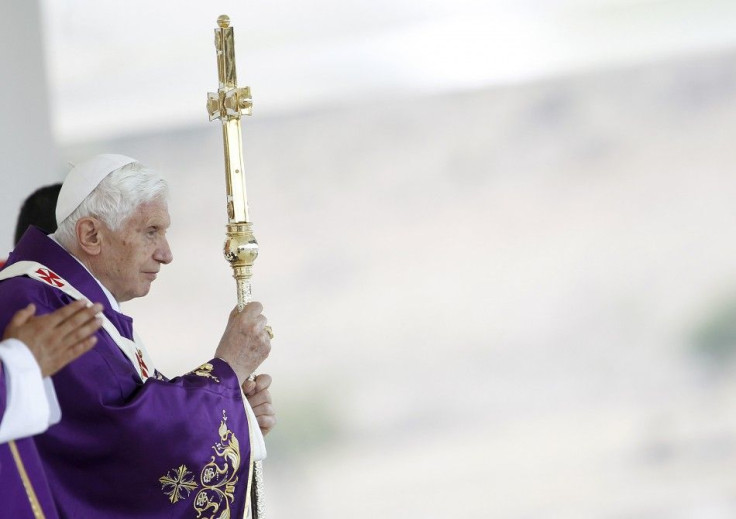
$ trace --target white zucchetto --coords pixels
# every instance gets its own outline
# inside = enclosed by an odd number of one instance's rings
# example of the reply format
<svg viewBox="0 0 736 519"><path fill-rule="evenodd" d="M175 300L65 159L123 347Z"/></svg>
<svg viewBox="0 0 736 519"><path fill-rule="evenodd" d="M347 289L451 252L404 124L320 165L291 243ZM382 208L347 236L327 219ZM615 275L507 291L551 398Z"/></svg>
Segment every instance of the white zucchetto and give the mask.
<svg viewBox="0 0 736 519"><path fill-rule="evenodd" d="M123 155L113 154L101 154L74 166L67 175L60 190L56 207L57 226L72 213L99 184L105 177L114 171L126 165L137 162L137 160Z"/></svg>

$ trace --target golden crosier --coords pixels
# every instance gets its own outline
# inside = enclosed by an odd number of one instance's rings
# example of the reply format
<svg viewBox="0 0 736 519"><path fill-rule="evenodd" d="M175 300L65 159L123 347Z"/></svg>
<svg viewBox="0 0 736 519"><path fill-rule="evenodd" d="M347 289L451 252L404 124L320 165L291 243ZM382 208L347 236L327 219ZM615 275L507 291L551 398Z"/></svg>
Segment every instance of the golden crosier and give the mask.
<svg viewBox="0 0 736 519"><path fill-rule="evenodd" d="M222 122L226 180L226 207L228 218L224 248L225 259L230 263L236 283L238 305L239 311L252 300L251 293L251 281L253 264L258 255L258 244L253 234L248 212L245 172L243 165L241 122L241 115L251 115L252 111L251 91L249 87L238 88L237 82L235 56L234 35L228 15L221 15L217 21L218 26L215 30L215 44L217 53L218 75L218 91L207 95L207 109L210 121L218 119ZM251 511L253 519L264 519L263 481L262 466L260 460L252 463L252 480L249 475L249 489L252 501ZM273 338L272 332L268 335Z"/></svg>
<svg viewBox="0 0 736 519"><path fill-rule="evenodd" d="M238 306L241 310L251 299L250 281L252 276L252 267L258 255L258 246L249 219L242 147L241 115L250 115L252 107L250 87L238 88L235 60L234 32L228 16L222 15L217 19L218 28L215 29L215 44L217 52L218 74L218 92L208 93L207 108L210 120L219 119L222 123L226 180L226 207L228 218L224 248L225 259L230 263L236 283L238 298Z"/></svg>

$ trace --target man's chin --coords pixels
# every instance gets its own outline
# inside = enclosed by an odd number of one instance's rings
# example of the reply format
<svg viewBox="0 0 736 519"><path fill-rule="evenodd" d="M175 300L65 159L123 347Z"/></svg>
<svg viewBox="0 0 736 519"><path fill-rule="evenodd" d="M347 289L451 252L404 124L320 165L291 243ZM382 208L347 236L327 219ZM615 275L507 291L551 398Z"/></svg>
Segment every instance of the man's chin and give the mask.
<svg viewBox="0 0 736 519"><path fill-rule="evenodd" d="M142 287L139 293L136 297L141 297L145 296L150 292L152 284L153 283L149 282Z"/></svg>
<svg viewBox="0 0 736 519"><path fill-rule="evenodd" d="M130 294L124 299L121 299L117 302L123 302L142 297L146 296L150 292L151 284L150 282L140 286L136 291Z"/></svg>

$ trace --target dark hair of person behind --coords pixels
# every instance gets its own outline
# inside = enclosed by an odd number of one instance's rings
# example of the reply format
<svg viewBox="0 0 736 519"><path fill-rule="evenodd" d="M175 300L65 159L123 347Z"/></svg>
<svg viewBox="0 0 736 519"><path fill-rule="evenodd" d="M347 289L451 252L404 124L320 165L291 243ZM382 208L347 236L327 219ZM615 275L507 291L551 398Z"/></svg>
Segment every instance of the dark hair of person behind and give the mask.
<svg viewBox="0 0 736 519"><path fill-rule="evenodd" d="M58 183L40 188L34 192L26 199L21 208L16 226L14 243L17 244L23 234L30 225L34 225L40 228L44 233L49 234L54 232L57 228L55 210L58 197L62 183Z"/></svg>

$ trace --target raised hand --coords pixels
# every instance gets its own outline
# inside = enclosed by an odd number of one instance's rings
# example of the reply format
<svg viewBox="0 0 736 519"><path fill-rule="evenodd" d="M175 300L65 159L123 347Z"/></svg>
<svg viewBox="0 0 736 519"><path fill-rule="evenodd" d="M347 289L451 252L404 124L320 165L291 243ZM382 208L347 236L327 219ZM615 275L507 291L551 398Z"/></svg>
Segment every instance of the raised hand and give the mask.
<svg viewBox="0 0 736 519"><path fill-rule="evenodd" d="M102 319L95 317L104 308L99 304L88 306L86 301L75 301L64 307L44 316L35 316L36 307L32 303L14 315L4 332L3 339L14 338L23 342L29 349L38 363L43 377L52 375L72 361L92 348L97 339L94 335L102 325Z"/></svg>
<svg viewBox="0 0 736 519"><path fill-rule="evenodd" d="M263 307L259 302L251 302L245 306L240 313L236 307L230 314L227 325L215 354L219 358L227 362L235 372L241 385L258 367L269 355L271 347L269 334L266 329L267 319L262 313Z"/></svg>

